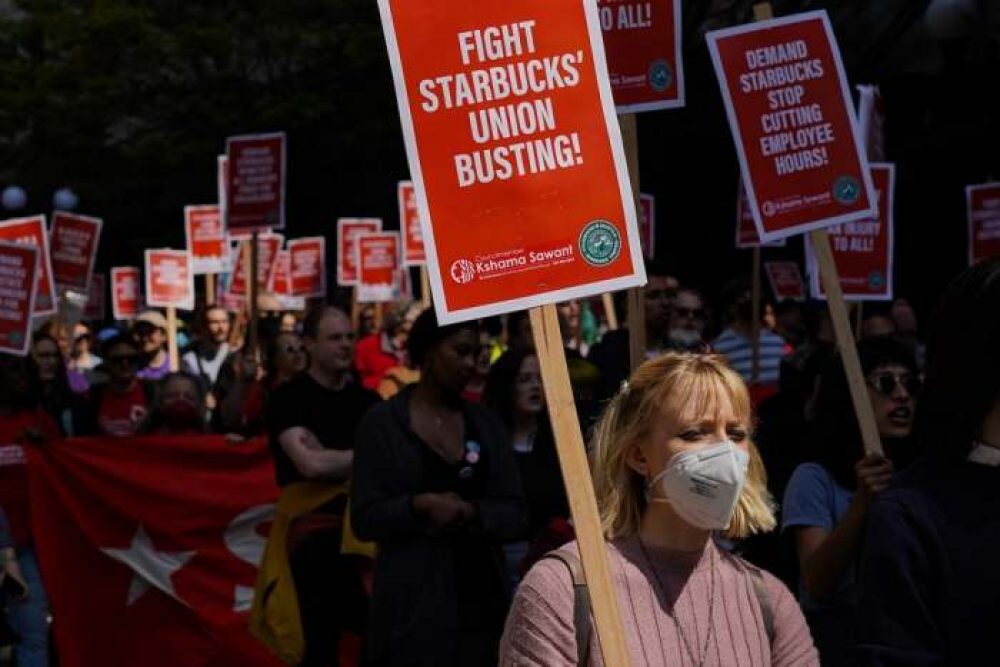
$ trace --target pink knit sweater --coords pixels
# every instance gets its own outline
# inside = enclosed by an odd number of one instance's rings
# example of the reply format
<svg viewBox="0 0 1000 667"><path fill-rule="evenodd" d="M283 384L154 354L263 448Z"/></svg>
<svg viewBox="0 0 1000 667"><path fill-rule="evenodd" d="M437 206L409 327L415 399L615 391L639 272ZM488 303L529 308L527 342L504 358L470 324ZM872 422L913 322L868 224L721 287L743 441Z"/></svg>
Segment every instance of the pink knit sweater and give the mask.
<svg viewBox="0 0 1000 667"><path fill-rule="evenodd" d="M659 583L635 536L609 544L610 562L632 667L698 665L708 632L712 633L703 663L707 667L781 666L820 665L809 630L796 600L782 583L767 572L763 575L774 619L775 640L769 644L750 570L754 566L717 548L711 541L703 551L692 553L645 548L659 578ZM506 624L500 651L500 666L576 667L577 653L573 617L573 593L570 573L562 562L549 558L536 563L521 583ZM595 632L592 637L590 666L595 667L603 665ZM710 604L713 566L715 571L715 605ZM690 650L676 629L679 623ZM575 541L562 549L577 549Z"/></svg>

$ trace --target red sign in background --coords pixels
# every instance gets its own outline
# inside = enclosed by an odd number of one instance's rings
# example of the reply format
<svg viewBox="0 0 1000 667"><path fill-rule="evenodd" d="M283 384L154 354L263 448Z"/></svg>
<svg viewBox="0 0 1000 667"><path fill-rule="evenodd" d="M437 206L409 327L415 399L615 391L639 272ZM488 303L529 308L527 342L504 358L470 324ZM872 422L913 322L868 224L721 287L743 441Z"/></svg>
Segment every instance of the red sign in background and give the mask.
<svg viewBox="0 0 1000 667"><path fill-rule="evenodd" d="M401 253L399 232L364 233L356 238L358 275L357 296L358 302L391 302L401 298L402 287L400 283Z"/></svg>
<svg viewBox="0 0 1000 667"><path fill-rule="evenodd" d="M835 224L873 217L874 201L867 161L857 130L853 107L837 45L826 12L822 10L711 32L707 37L747 189L748 202L762 239L768 241Z"/></svg>
<svg viewBox="0 0 1000 667"><path fill-rule="evenodd" d="M414 188L412 181L400 181L398 185L398 194L400 217L400 226L404 239L404 266L417 266L426 264L426 259L419 211Z"/></svg>
<svg viewBox="0 0 1000 667"><path fill-rule="evenodd" d="M258 238L258 253L257 280L258 288L264 289L271 284L273 275L276 265L278 253L284 241L283 234L260 234ZM253 241L247 240L240 243L237 247L237 254L235 260L235 267L228 291L235 296L247 296L247 287L246 276L248 269L248 254L246 250Z"/></svg>
<svg viewBox="0 0 1000 667"><path fill-rule="evenodd" d="M337 265L337 281L340 286L354 286L358 283L357 258L357 238L362 234L379 232L382 228L382 220L377 218L339 218L337 222L337 246L338 250Z"/></svg>
<svg viewBox="0 0 1000 667"><path fill-rule="evenodd" d="M785 246L787 243L786 239L782 239L768 243L762 243L751 211L748 204L741 180L738 190L737 201L736 247L743 249L758 247L774 247Z"/></svg>
<svg viewBox="0 0 1000 667"><path fill-rule="evenodd" d="M27 355L31 336L30 331L34 297L36 293L39 251L36 247L24 244L0 242L0 352L16 354L22 356Z"/></svg>
<svg viewBox="0 0 1000 667"><path fill-rule="evenodd" d="M289 240L288 245L290 292L289 296L302 297L321 297L326 296L325 238L321 237L309 237Z"/></svg>
<svg viewBox="0 0 1000 667"><path fill-rule="evenodd" d="M778 302L788 299L799 301L805 300L805 287L802 275L798 263L789 261L764 262L764 268L769 280L772 292Z"/></svg>
<svg viewBox="0 0 1000 667"><path fill-rule="evenodd" d="M96 257L102 226L102 219L58 211L53 214L52 226L50 232L50 250L53 278L60 292L70 290L82 294L87 294Z"/></svg>
<svg viewBox="0 0 1000 667"><path fill-rule="evenodd" d="M38 283L34 303L34 316L48 315L57 312L57 301L49 250L48 235L46 229L44 216L29 217L0 221L0 242L7 242L33 246L39 249L39 268L37 274Z"/></svg>
<svg viewBox="0 0 1000 667"><path fill-rule="evenodd" d="M194 285L190 256L187 251L164 249L146 249L145 256L146 301L148 305L154 307L172 307L187 310L194 310Z"/></svg>
<svg viewBox="0 0 1000 667"><path fill-rule="evenodd" d="M966 190L969 240L969 261L971 265L990 258L1000 256L1000 183L989 183L984 185L967 186Z"/></svg>
<svg viewBox="0 0 1000 667"><path fill-rule="evenodd" d="M139 313L142 307L141 277L139 267L114 267L111 271L111 290L113 318L121 321L134 319Z"/></svg>
<svg viewBox="0 0 1000 667"><path fill-rule="evenodd" d="M188 250L191 254L194 274L215 274L225 272L228 249L228 242L219 206L215 205L205 205L203 206L186 206L184 210L185 220L185 233Z"/></svg>
<svg viewBox="0 0 1000 667"><path fill-rule="evenodd" d="M285 135L280 133L231 137L227 140L228 172L226 206L228 231L280 229L284 228L285 166Z"/></svg>

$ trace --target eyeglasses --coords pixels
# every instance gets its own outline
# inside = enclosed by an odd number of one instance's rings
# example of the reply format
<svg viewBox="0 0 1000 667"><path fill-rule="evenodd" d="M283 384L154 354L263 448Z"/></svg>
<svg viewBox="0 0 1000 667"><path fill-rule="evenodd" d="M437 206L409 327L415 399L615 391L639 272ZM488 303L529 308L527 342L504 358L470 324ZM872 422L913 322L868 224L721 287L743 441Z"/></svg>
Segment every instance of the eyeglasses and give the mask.
<svg viewBox="0 0 1000 667"><path fill-rule="evenodd" d="M682 318L701 319L704 317L704 309L700 308L691 308L675 307L675 313Z"/></svg>
<svg viewBox="0 0 1000 667"><path fill-rule="evenodd" d="M897 375L890 373L881 373L869 377L868 382L874 389L884 396L888 397L892 395L898 386L902 386L910 396L914 396L919 393L922 385L920 379L909 374Z"/></svg>

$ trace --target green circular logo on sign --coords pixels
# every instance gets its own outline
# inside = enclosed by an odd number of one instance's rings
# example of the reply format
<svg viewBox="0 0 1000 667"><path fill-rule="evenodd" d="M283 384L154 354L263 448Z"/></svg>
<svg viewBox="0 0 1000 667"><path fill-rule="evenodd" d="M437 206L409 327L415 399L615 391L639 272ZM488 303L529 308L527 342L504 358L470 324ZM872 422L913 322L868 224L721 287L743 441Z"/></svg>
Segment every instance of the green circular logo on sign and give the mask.
<svg viewBox="0 0 1000 667"><path fill-rule="evenodd" d="M661 93L667 90L673 82L673 74L669 64L665 59L659 59L652 62L650 66L648 75L650 85L654 91Z"/></svg>
<svg viewBox="0 0 1000 667"><path fill-rule="evenodd" d="M879 271L873 271L868 277L869 287L873 289L881 289L884 285L883 274Z"/></svg>
<svg viewBox="0 0 1000 667"><path fill-rule="evenodd" d="M9 334L9 340L11 344L16 345L20 345L23 341L22 333L18 331L14 331Z"/></svg>
<svg viewBox="0 0 1000 667"><path fill-rule="evenodd" d="M860 183L854 178L850 176L842 176L835 181L833 189L833 195L837 202L843 205L851 205L858 201L860 194Z"/></svg>
<svg viewBox="0 0 1000 667"><path fill-rule="evenodd" d="M579 239L579 247L586 262L594 266L603 266L609 264L617 258L621 250L621 239L617 228L609 222L604 220L598 220L588 223L584 228Z"/></svg>

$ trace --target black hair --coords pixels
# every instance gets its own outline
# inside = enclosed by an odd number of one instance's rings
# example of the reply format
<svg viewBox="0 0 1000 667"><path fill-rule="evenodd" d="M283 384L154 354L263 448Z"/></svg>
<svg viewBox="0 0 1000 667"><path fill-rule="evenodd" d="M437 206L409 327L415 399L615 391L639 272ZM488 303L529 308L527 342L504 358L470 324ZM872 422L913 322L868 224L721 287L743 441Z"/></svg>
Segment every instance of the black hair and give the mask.
<svg viewBox="0 0 1000 667"><path fill-rule="evenodd" d="M138 434L145 434L155 433L164 426L164 418L162 412L165 389L168 383L175 379L183 379L188 381L196 388L198 407L203 410L205 405L207 391L205 385L200 378L184 371L171 371L156 383L151 409L138 428ZM201 423L201 430L208 432L208 422L202 416Z"/></svg>
<svg viewBox="0 0 1000 667"><path fill-rule="evenodd" d="M915 427L916 436L921 445L941 457L949 460L960 461L966 458L987 415L1000 399L1000 257L979 263L965 271L949 284L936 307L928 339L925 385Z"/></svg>
<svg viewBox="0 0 1000 667"><path fill-rule="evenodd" d="M265 372L265 378L269 380L273 379L277 372L277 367L276 360L279 352L278 343L281 337L286 336L292 336L298 340L302 337L296 332L280 331L269 339L265 348L264 360Z"/></svg>
<svg viewBox="0 0 1000 667"><path fill-rule="evenodd" d="M851 490L856 489L855 465L864 455L863 441L853 405L848 382L840 354L830 357L820 375L816 407L815 430L816 443L815 460L823 465L840 485ZM866 376L880 367L898 365L907 369L913 376L917 376L918 370L913 355L905 345L890 337L874 337L860 341L857 345L862 371ZM889 457L895 459L897 451L901 459L895 462L897 469L901 468L902 456L911 461L916 450L912 443L889 449L889 443L883 443Z"/></svg>
<svg viewBox="0 0 1000 667"><path fill-rule="evenodd" d="M525 321L529 321L530 317L528 311L524 310L510 312L507 317L506 328L508 345L514 346L519 345L524 345L530 349L532 345L531 341L524 341L520 340L521 333L521 328Z"/></svg>
<svg viewBox="0 0 1000 667"><path fill-rule="evenodd" d="M494 411L510 430L514 427L514 388L522 365L525 359L536 354L534 350L527 348L521 347L511 349L501 355L491 367L486 379L482 401L484 406Z"/></svg>
<svg viewBox="0 0 1000 667"><path fill-rule="evenodd" d="M479 327L478 322L474 320L447 325L439 325L433 308L428 308L423 311L414 322L410 331L407 341L407 349L411 365L415 368L422 368L431 350L438 344L456 332L463 330L472 330L478 337Z"/></svg>
<svg viewBox="0 0 1000 667"><path fill-rule="evenodd" d="M328 305L321 305L311 308L307 313L302 324L302 337L314 340L317 338L320 324L325 317L329 315L335 315L343 317L350 323L350 319L344 311L334 306Z"/></svg>
<svg viewBox="0 0 1000 667"><path fill-rule="evenodd" d="M112 336L103 342L101 346L101 356L107 360L112 349L117 346L123 344L127 345L137 352L139 351L138 345L133 337L124 333L119 333Z"/></svg>

